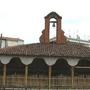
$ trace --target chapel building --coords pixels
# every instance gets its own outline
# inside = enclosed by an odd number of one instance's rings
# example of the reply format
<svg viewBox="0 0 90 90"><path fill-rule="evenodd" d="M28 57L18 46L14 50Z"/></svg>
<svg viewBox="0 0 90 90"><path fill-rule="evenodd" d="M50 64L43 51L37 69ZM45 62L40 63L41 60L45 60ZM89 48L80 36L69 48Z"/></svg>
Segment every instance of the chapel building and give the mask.
<svg viewBox="0 0 90 90"><path fill-rule="evenodd" d="M90 89L90 47L87 47L81 44L82 43L70 42L66 41L66 35L65 37L64 32L62 29L62 17L55 12L52 12L45 16L45 27L43 31L42 30L42 34L39 39L40 39L40 43L35 43L22 45L10 47L5 47L7 48L0 49L0 88L27 88L31 90L44 90L42 89L49 90L55 90L68 89L66 90L73 89ZM51 42L50 39L50 26L51 22L56 29L56 40Z"/></svg>

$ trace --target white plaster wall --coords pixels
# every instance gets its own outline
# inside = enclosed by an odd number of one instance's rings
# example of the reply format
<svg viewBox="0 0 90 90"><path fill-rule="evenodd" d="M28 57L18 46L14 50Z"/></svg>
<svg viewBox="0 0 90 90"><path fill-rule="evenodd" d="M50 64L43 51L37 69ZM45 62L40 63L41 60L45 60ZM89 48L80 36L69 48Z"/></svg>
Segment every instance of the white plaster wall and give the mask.
<svg viewBox="0 0 90 90"><path fill-rule="evenodd" d="M5 40L2 40L1 48L4 48L5 46Z"/></svg>
<svg viewBox="0 0 90 90"><path fill-rule="evenodd" d="M17 45L17 41L7 41L8 46L16 46Z"/></svg>

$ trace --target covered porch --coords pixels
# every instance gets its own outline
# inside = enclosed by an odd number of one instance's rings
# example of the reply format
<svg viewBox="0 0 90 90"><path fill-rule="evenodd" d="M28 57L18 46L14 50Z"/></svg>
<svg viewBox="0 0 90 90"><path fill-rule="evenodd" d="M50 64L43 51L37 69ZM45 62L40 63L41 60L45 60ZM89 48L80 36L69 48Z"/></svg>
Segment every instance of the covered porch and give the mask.
<svg viewBox="0 0 90 90"><path fill-rule="evenodd" d="M77 89L90 89L90 63L89 59L84 59L68 58L44 57L7 57L7 55L5 59L5 57L2 57L0 60L0 87L19 88L25 88L23 87L34 89L67 89L72 89L70 88Z"/></svg>

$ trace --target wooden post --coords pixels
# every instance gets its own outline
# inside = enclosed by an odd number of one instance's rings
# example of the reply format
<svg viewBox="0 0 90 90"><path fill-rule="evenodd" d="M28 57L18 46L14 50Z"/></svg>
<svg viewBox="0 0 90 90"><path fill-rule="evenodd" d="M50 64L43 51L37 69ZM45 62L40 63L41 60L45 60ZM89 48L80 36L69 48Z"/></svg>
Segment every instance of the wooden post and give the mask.
<svg viewBox="0 0 90 90"><path fill-rule="evenodd" d="M51 89L51 80L52 68L53 67L49 66L49 90Z"/></svg>
<svg viewBox="0 0 90 90"><path fill-rule="evenodd" d="M71 67L71 72L72 84L72 88L74 88L74 66Z"/></svg>
<svg viewBox="0 0 90 90"><path fill-rule="evenodd" d="M6 64L4 64L3 71L3 84L5 87L6 79Z"/></svg>
<svg viewBox="0 0 90 90"><path fill-rule="evenodd" d="M25 68L25 85L27 88L27 84L28 76L28 65L26 65Z"/></svg>

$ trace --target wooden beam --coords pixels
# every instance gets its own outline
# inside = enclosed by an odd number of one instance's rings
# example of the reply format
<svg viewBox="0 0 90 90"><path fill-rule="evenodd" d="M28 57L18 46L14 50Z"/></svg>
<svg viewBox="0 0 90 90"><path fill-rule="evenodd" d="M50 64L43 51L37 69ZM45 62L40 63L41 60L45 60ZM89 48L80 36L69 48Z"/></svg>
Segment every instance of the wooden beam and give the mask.
<svg viewBox="0 0 90 90"><path fill-rule="evenodd" d="M83 68L90 69L90 66L77 66L74 68Z"/></svg>
<svg viewBox="0 0 90 90"><path fill-rule="evenodd" d="M49 90L51 89L51 80L52 68L53 67L49 66Z"/></svg>
<svg viewBox="0 0 90 90"><path fill-rule="evenodd" d="M27 84L28 76L28 65L25 65L25 85L27 88Z"/></svg>
<svg viewBox="0 0 90 90"><path fill-rule="evenodd" d="M6 64L4 64L3 71L3 84L5 87L6 81Z"/></svg>
<svg viewBox="0 0 90 90"><path fill-rule="evenodd" d="M74 66L71 66L71 74L72 84L72 88L74 88Z"/></svg>

